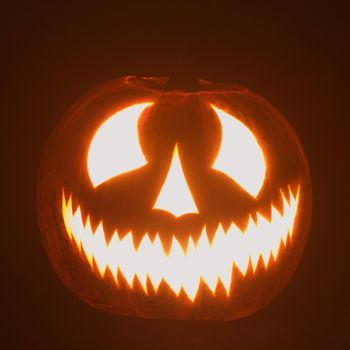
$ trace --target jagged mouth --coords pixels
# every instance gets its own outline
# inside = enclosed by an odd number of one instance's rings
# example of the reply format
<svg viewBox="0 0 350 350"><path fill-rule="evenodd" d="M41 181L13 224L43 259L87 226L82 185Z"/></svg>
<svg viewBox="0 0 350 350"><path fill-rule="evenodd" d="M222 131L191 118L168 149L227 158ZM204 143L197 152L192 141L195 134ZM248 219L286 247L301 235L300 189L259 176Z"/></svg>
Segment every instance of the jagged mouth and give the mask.
<svg viewBox="0 0 350 350"><path fill-rule="evenodd" d="M102 220L94 231L88 214L84 220L81 211L79 204L73 213L72 194L67 200L63 190L62 197L62 213L67 235L71 242L77 246L83 259L92 267L96 266L99 274L103 279L108 269L114 277L115 286L119 287L120 278L124 279L132 290L135 285L135 280L139 281L145 294L149 293L150 286L157 292L162 282L166 283L175 296L179 296L181 290L193 303L203 282L214 295L220 283L229 297L233 288L232 271L235 266L244 277L250 265L254 274L259 261L262 260L264 268L268 269L270 265L276 264L282 247L286 246L288 239L292 242L293 230L299 204L300 186L294 195L290 187L287 195L280 190L283 205L278 209L271 204L271 217L268 219L258 212L248 216L245 229L240 229L233 221L226 231L220 224L213 237L209 239L205 226L196 241L190 233L185 243L181 242L173 234L170 249L165 249L159 234L151 238L148 233L145 233L138 246L135 246L132 231L120 238L116 228L108 244L106 240Z"/></svg>

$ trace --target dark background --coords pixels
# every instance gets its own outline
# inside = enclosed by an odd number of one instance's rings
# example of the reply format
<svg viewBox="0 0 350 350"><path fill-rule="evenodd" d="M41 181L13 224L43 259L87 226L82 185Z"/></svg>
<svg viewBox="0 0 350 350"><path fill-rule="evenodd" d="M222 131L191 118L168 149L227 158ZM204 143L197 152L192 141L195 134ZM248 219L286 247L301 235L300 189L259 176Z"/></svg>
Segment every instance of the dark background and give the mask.
<svg viewBox="0 0 350 350"><path fill-rule="evenodd" d="M1 23L4 48L2 55L2 151L2 208L1 256L4 260L1 287L1 348L7 349L243 349L350 348L349 267L350 238L349 219L349 110L346 105L349 99L349 31L346 6L334 1L328 3L314 2L259 2L258 6L248 2L193 1L189 2L147 2L115 1L108 5L104 3L36 2L31 1L2 6ZM277 298L265 309L245 319L231 322L198 322L153 321L112 316L98 311L83 303L64 286L52 270L42 246L36 220L35 197L37 169L43 147L59 118L76 99L100 82L126 74L184 76L191 74L208 80L238 83L246 86L270 100L288 119L299 135L311 167L314 197L314 210L311 231L303 258L292 280Z"/></svg>

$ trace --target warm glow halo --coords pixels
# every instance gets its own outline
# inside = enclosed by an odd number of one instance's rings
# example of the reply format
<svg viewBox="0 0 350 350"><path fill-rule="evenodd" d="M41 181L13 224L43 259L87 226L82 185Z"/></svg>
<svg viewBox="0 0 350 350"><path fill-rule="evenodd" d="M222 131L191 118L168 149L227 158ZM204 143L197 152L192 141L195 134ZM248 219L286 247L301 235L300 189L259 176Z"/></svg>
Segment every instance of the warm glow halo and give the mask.
<svg viewBox="0 0 350 350"><path fill-rule="evenodd" d="M295 196L289 188L289 201L281 190L283 205L281 212L271 205L271 219L267 219L257 211L256 222L250 216L246 229L242 231L233 222L226 232L220 224L211 242L204 228L197 242L189 235L187 247L185 250L174 235L170 250L166 253L158 234L151 240L147 232L136 250L131 232L121 238L116 231L107 245L102 220L93 233L88 215L85 224L83 221L80 206L73 212L71 195L67 201L63 190L62 197L62 214L68 237L75 242L81 252L83 251L90 265L95 262L102 277L108 267L111 272L118 286L118 271L120 271L131 288L136 276L147 295L147 279L151 282L155 292L163 279L177 296L182 289L190 300L194 301L202 280L214 294L220 280L229 296L232 286L232 274L233 266L237 267L244 276L251 262L254 273L261 256L266 270L272 261L276 262L281 244L285 245L288 237L292 238L294 224L297 213L300 192L299 187Z"/></svg>

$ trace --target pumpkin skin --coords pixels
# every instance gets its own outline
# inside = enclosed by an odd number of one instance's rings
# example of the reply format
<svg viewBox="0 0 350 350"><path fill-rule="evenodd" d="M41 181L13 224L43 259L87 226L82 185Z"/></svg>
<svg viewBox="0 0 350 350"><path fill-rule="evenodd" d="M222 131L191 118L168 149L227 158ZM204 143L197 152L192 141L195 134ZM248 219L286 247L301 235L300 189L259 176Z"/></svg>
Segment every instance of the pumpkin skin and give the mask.
<svg viewBox="0 0 350 350"><path fill-rule="evenodd" d="M247 89L236 85L211 83L200 80L198 91L165 90L165 79L126 77L107 82L99 86L76 103L61 120L51 136L44 152L38 178L37 202L39 225L45 249L55 270L65 284L82 299L94 307L111 313L148 318L195 319L235 319L244 317L262 308L276 296L290 279L300 261L307 237L311 218L311 184L307 162L298 138L287 122L270 103ZM175 238L186 255L190 237L196 247L204 234L209 244L215 246L217 231L225 236L234 224L244 237L251 227L259 226L259 215L272 223L275 209L282 217L294 200L295 208L291 232L275 245L274 253L270 250L264 260L263 251L244 259L243 268L238 262L226 267L226 283L220 274L215 276L216 282L211 284L202 277L192 289L170 286L165 277L155 285L155 280L141 273L127 277L126 268L135 263L124 259L124 271L104 266L102 253L99 261L96 248L89 257L88 247L74 236L74 224L70 223L67 212L78 213L84 226L88 220L93 236L102 235L107 246L114 240L117 230L118 242L129 238L134 250L141 248L146 233L151 243L158 238L165 256L171 255ZM137 117L137 139L145 160L145 164L109 177L95 187L88 162L94 139L104 122L120 111L144 103L149 103ZM249 129L260 147L265 163L265 171L260 190L254 196L224 171L215 169L214 164L223 146L224 128L218 117L218 112L213 107L223 111ZM176 216L165 208L157 208L155 204L161 193L174 160L174 149L177 150L183 173L197 210ZM226 259L219 252L198 262L200 271L219 271L217 264ZM174 272L182 282L182 273L191 278L186 264ZM237 255L246 248L237 246ZM139 265L146 264L148 258L144 258ZM108 149L106 154L113 154L113 149ZM246 176L254 178L251 170Z"/></svg>

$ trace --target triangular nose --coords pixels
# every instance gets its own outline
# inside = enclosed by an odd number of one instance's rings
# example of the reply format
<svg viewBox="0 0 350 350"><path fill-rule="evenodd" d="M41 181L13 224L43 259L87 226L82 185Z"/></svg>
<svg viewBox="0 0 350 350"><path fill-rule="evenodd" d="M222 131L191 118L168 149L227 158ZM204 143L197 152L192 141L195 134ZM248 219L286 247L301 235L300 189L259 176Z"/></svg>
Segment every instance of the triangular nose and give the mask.
<svg viewBox="0 0 350 350"><path fill-rule="evenodd" d="M159 195L154 206L155 209L160 209L165 210L169 212L178 217L184 214L191 213L198 213L198 210L193 199L191 192L186 181L179 157L177 143L175 146L173 155L170 167L165 181L163 185Z"/></svg>

